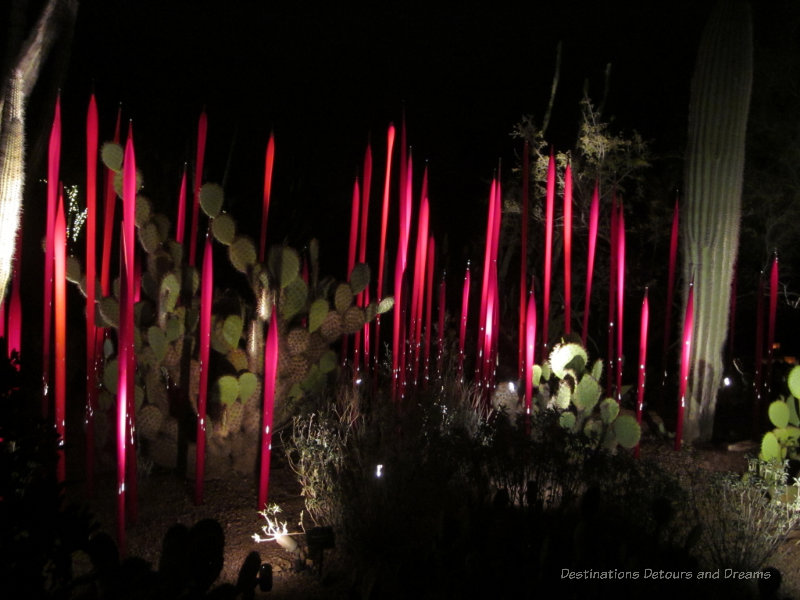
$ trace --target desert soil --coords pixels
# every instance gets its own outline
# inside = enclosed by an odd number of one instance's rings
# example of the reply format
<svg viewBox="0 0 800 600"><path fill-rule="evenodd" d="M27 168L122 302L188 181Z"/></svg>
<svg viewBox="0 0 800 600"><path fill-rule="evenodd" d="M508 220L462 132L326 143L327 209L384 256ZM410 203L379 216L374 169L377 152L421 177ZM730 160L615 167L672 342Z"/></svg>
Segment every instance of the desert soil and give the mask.
<svg viewBox="0 0 800 600"><path fill-rule="evenodd" d="M241 478L205 482L202 505L194 503L194 484L171 473L154 472L140 480L138 494L138 520L127 527L127 555L143 558L157 569L163 537L172 525L180 523L190 527L203 518L215 518L225 531L225 564L216 585L236 582L238 571L246 556L254 550L273 567L273 590L267 593L256 590L256 598L287 599L350 598L353 579L342 567L336 556L336 549L326 552L322 574L309 568L299 571L295 570L292 556L274 542L258 543L252 539L253 533L260 533L265 521L257 511L257 484L255 479ZM676 453L664 445L643 446L643 456L656 456L677 468L691 464L713 471L745 471L747 463L747 449L728 450L727 445L710 445L687 452ZM300 532L299 522L303 501L297 481L285 462L276 456L270 478L269 502L277 504L282 508L281 521L286 521L290 531ZM781 570L783 580L778 597L800 598L800 531L790 536L767 563ZM112 534L115 530L114 478L112 472L99 477L94 498L88 503L102 529ZM83 492L76 483L72 492L78 498ZM313 525L306 519L306 527Z"/></svg>

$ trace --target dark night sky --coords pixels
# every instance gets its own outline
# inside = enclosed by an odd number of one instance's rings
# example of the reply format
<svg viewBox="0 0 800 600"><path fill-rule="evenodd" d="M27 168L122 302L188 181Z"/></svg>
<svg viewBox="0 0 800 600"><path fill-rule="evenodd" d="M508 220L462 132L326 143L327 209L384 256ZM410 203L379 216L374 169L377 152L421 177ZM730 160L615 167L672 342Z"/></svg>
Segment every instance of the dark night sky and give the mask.
<svg viewBox="0 0 800 600"><path fill-rule="evenodd" d="M466 259L478 260L483 242L489 182L500 158L507 190L520 145L509 133L526 112L540 122L548 100L558 41L564 42L560 82L548 138L560 151L575 142L584 80L595 101L602 95L605 66L612 63L611 87L605 110L619 130L641 132L658 157L671 156L674 180L661 181L668 212L680 175L680 158L684 151L690 82L698 42L713 0L653 0L636 4L619 0L584 2L459 2L448 8L433 2L331 3L321 10L317 3L241 0L81 0L72 45L57 47L55 59L69 51L69 67L61 83L64 118L63 180L82 184L84 121L89 92L96 91L100 110L102 139L110 139L118 103L122 103L124 120L132 119L138 163L157 208L173 218L182 163L194 163L197 117L205 106L210 123L204 180L225 183L228 209L246 232L257 235L265 146L271 129L278 140L269 240L304 245L312 235L321 239L325 273L343 278L353 179L360 171L367 139L372 139L374 158L370 237L375 261L386 130L390 121L398 125L405 109L418 189L423 161L430 169L431 228L439 243L448 235L447 262L460 273ZM55 92L52 59L34 92L28 116L31 156L35 156L35 138L46 143ZM768 40L782 14L766 3L753 3L755 42ZM45 196L29 186L25 218L27 227L38 225ZM24 255L35 256L36 233ZM794 0L778 0L784 13ZM389 251L392 256L396 239L390 230ZM31 18L41 0L31 0Z"/></svg>
<svg viewBox="0 0 800 600"><path fill-rule="evenodd" d="M404 106L416 165L429 163L435 230L449 227L451 210L482 214L490 177L500 157L510 166L520 144L508 135L523 113L533 113L540 121L548 99L557 41L564 43L559 92L549 137L561 149L574 142L582 85L588 77L591 94L600 99L605 63L612 62L611 92L606 109L624 129L635 128L665 146L682 144L690 73L708 2L647 2L631 9L628 2L556 3L529 2L512 8L501 2L461 2L453 9L392 2L373 3L366 8L339 3L324 10L304 3L192 0L81 0L70 67L63 93L66 114L80 134L86 99L93 85L97 94L106 139L110 134L117 103L122 102L125 119L132 117L139 161L152 194L165 193L177 183L183 160L193 161L197 116L204 105L209 115L209 141L205 179L227 183L231 211L240 216L259 200L264 147L271 127L277 139L275 219L285 218L289 237L327 236L320 228L329 228L345 237L353 178L360 169L367 137L373 140L377 193L385 151L385 134L389 121L399 124Z"/></svg>

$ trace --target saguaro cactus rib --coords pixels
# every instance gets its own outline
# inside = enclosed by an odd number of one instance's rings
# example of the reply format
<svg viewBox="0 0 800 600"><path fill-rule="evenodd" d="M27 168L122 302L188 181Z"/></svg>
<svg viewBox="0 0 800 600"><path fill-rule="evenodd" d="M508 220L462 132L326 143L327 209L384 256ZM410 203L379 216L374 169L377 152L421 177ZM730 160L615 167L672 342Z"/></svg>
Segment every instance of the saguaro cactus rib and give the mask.
<svg viewBox="0 0 800 600"><path fill-rule="evenodd" d="M752 77L752 28L749 8L745 2L722 0L714 8L702 37L692 84L686 170L686 237L684 241L684 273L686 285L694 275L695 313L690 381L685 417L685 434L687 441L711 439L717 395L722 373L722 352L727 334L731 278L738 248L746 129Z"/></svg>

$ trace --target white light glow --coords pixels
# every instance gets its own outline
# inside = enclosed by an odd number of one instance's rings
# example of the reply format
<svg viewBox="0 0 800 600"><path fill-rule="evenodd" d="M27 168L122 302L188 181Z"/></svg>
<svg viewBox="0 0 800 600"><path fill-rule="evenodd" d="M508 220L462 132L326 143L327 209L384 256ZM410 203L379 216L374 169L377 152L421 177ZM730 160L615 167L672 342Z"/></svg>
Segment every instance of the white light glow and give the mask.
<svg viewBox="0 0 800 600"><path fill-rule="evenodd" d="M383 474L383 466L382 464L378 464L377 466L376 464L376 476L377 478L381 478Z"/></svg>
<svg viewBox="0 0 800 600"><path fill-rule="evenodd" d="M267 520L267 525L262 526L262 532L265 534L265 538L258 534L253 534L252 539L258 543L274 541L287 551L291 553L297 552L298 548L297 542L290 536L295 535L288 532L287 522L279 522L274 516L281 511L280 507L276 505L271 505L265 510L259 512Z"/></svg>

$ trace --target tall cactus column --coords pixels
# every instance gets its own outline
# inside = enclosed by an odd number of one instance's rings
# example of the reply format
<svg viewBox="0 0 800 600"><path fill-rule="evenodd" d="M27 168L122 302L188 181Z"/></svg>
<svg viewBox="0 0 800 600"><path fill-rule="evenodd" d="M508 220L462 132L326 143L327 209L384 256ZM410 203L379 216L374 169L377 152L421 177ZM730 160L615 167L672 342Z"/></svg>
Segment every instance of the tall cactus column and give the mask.
<svg viewBox="0 0 800 600"><path fill-rule="evenodd" d="M720 0L712 11L701 40L691 91L686 172L686 235L684 239L684 297L688 292L688 283L694 276L695 311L690 380L685 410L684 433L686 441L708 441L712 435L717 396L723 370L722 353L727 334L731 279L738 249L741 212L741 196L745 146L745 137L752 81L752 30L749 6L742 0Z"/></svg>

